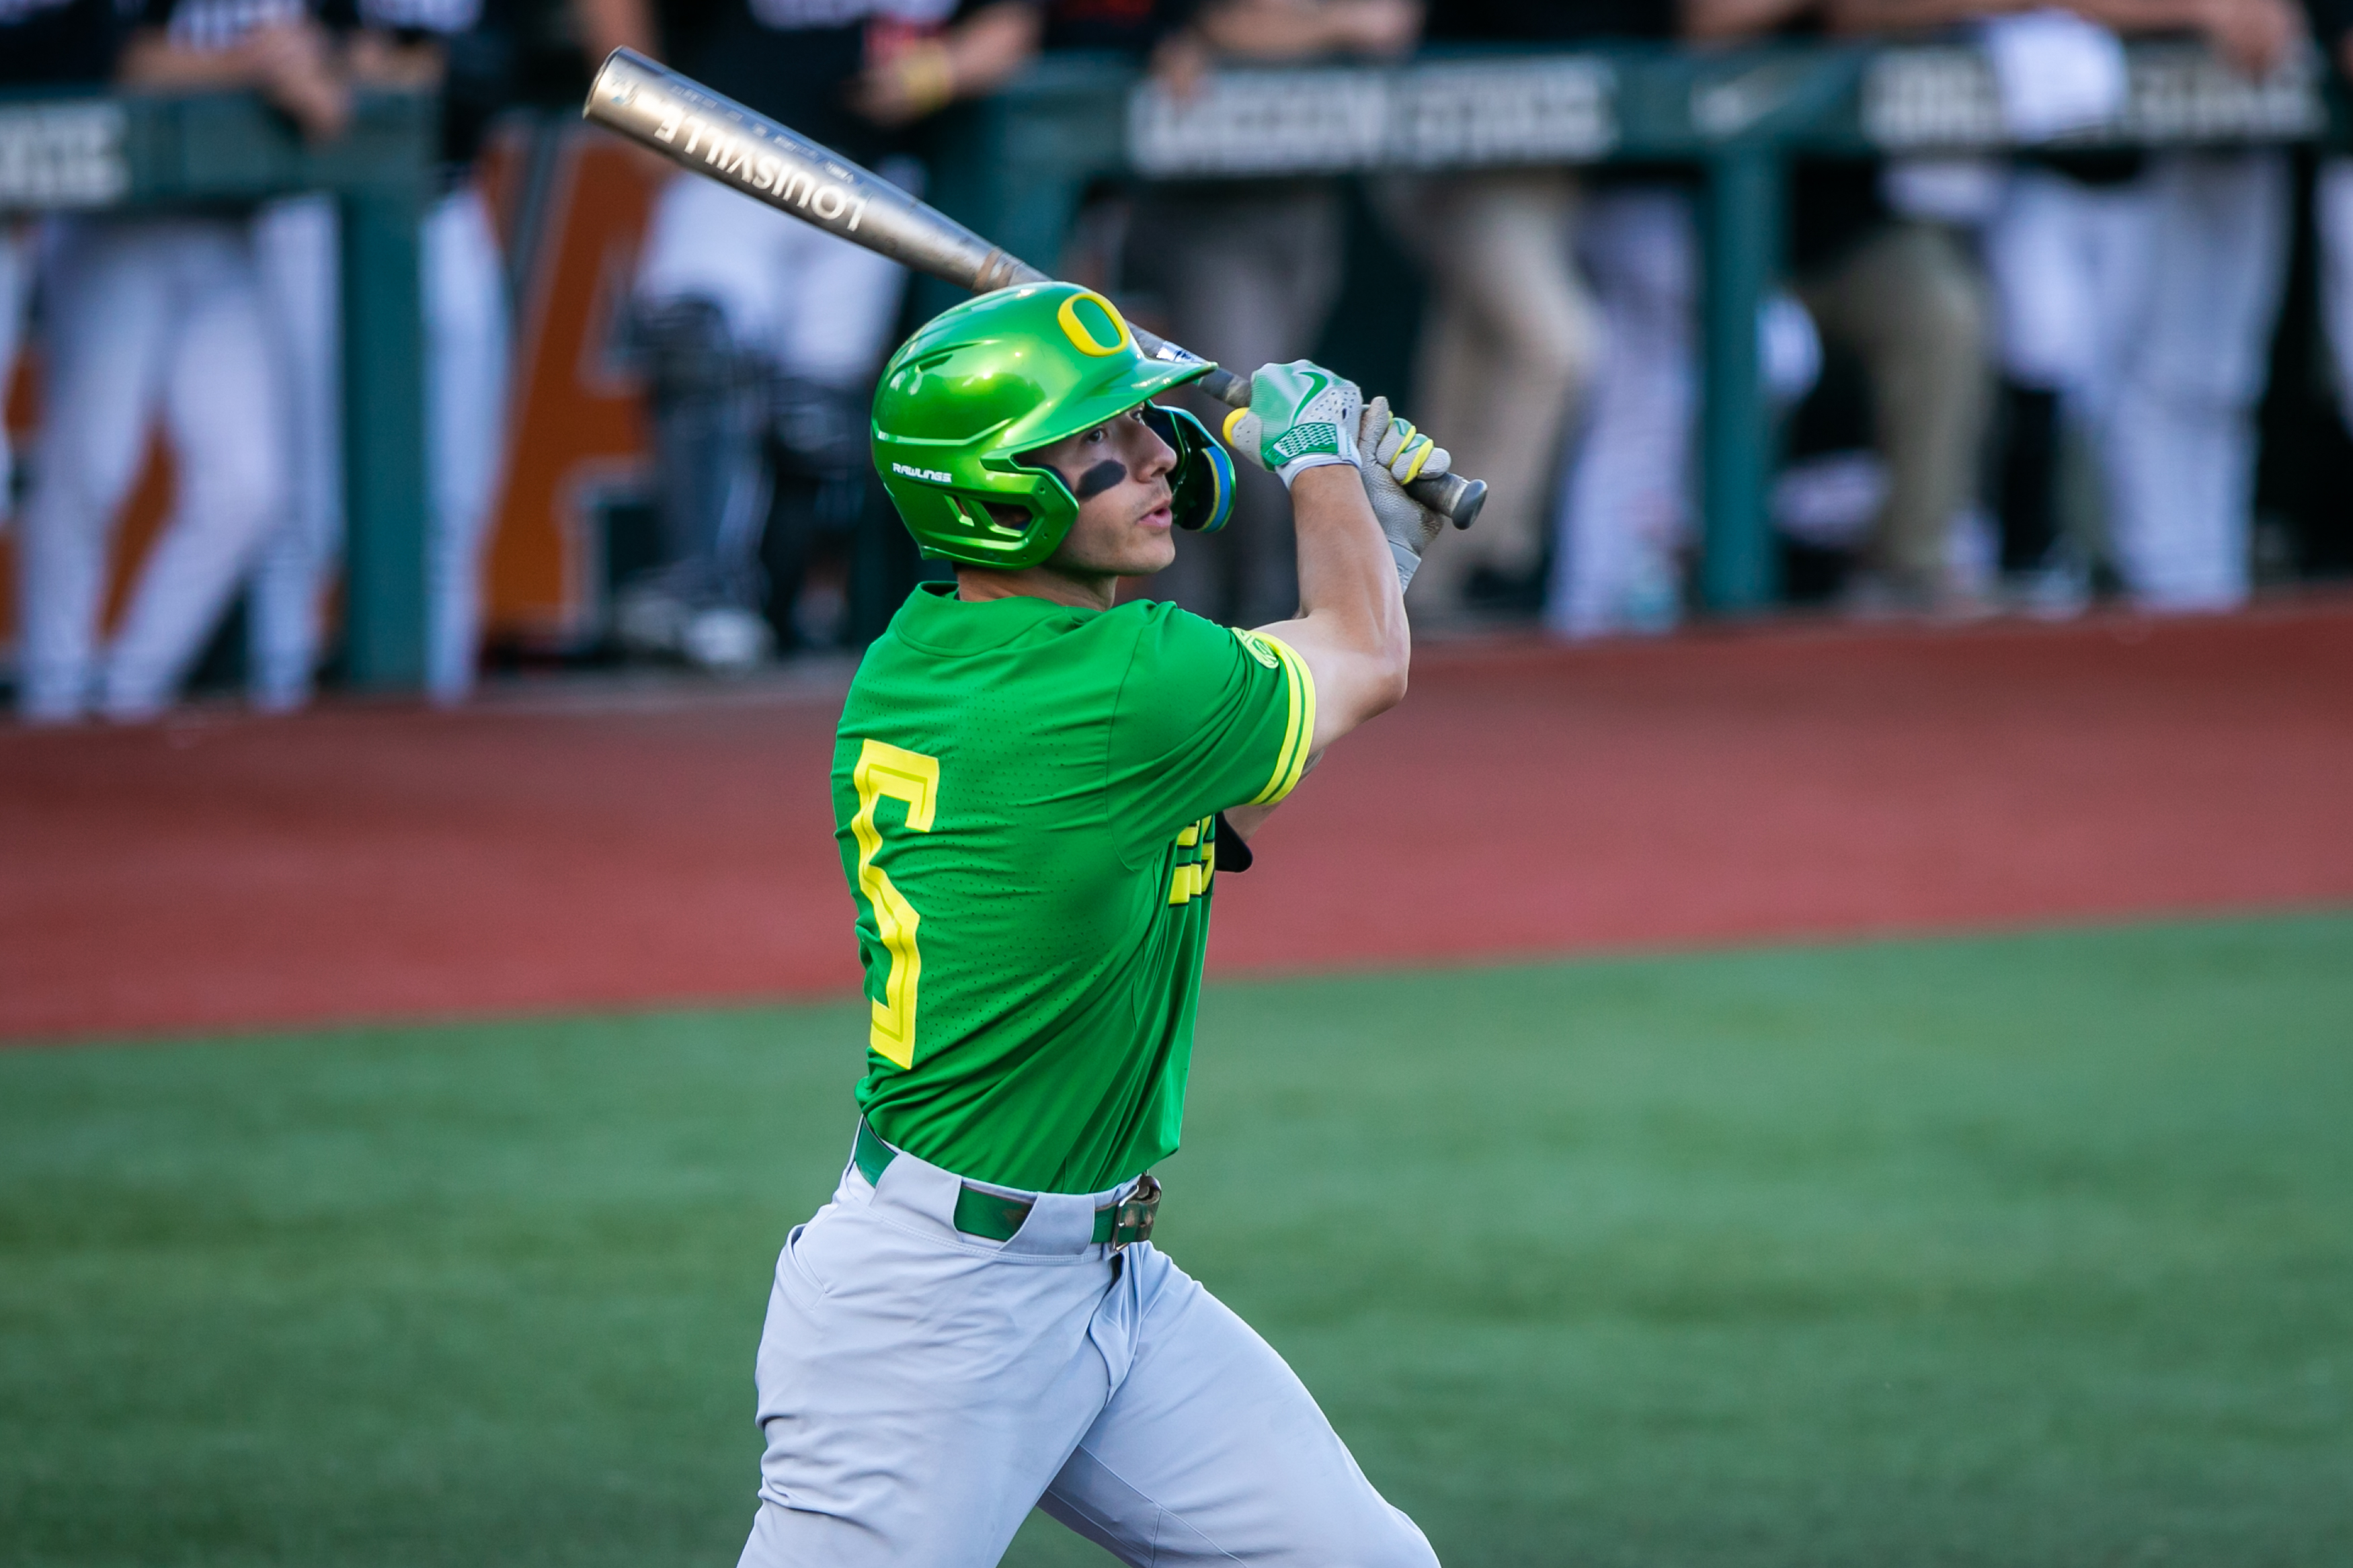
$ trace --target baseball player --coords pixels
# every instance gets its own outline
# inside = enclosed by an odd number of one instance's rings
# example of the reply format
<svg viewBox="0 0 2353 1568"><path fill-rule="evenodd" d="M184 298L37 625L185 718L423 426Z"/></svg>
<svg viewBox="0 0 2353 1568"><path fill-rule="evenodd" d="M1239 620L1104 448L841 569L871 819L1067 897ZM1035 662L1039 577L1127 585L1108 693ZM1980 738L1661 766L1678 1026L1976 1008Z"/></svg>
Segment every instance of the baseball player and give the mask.
<svg viewBox="0 0 2353 1568"><path fill-rule="evenodd" d="M344 51L350 75L360 82L441 91L444 114L437 194L419 231L427 400L427 691L432 701L461 701L474 688L480 643L482 559L504 446L511 331L501 257L491 216L473 168L491 114L510 93L506 66L513 52L501 16L486 16L483 0L357 0L357 28ZM252 583L248 674L252 700L265 710L286 710L308 700L322 648L322 596L343 539L339 231L332 197L310 194L269 204L256 218L256 245L271 320L295 395L289 409L293 493L290 521L266 548Z"/></svg>
<svg viewBox="0 0 2353 1568"><path fill-rule="evenodd" d="M2025 391L2018 433L2035 450L2051 453L2062 421L2084 429L2098 452L2105 492L2106 552L2132 598L2153 610L2222 609L2242 601L2249 587L2255 437L2253 420L2285 273L2289 186L2286 155L2274 149L2198 150L2138 153L2038 154L2019 169L1986 237L2005 374ZM2199 27L2220 54L2251 75L2264 75L2297 45L2300 19L2284 0L2223 0L2198 6L2168 0L2076 0L2085 18L2121 32ZM2055 475L2011 476L2013 509L2045 512Z"/></svg>
<svg viewBox="0 0 2353 1568"><path fill-rule="evenodd" d="M1144 358L1111 302L1072 284L1038 284L984 296L934 319L892 357L872 405L873 458L901 516L925 552L955 562L956 582L921 584L864 657L843 709L832 773L839 839L853 898L872 1022L852 1154L831 1201L786 1239L757 1361L763 1481L744 1564L934 1567L995 1563L1033 1504L1130 1563L1431 1564L1419 1530L1378 1495L1282 1358L1148 1240L1161 1191L1147 1169L1177 1149L1202 953L1219 874L1248 864L1243 841L1331 742L1401 699L1409 647L1400 591L1441 521L1408 500L1398 479L1447 468L1445 454L1338 376L1303 361L1261 367L1228 439L1290 487L1303 596L1296 617L1253 632L1224 628L1165 602L1114 603L1118 584L1168 565L1175 527L1220 521L1231 470L1202 426L1149 400L1202 374L1199 365Z"/></svg>
<svg viewBox="0 0 2353 1568"><path fill-rule="evenodd" d="M2353 158L2339 153L2323 158L2316 177L2314 216L2317 242L2323 320L2335 374L2335 388L2340 416L2353 425ZM2353 0L2306 0L2309 24L2339 78L2353 81Z"/></svg>
<svg viewBox="0 0 2353 1568"><path fill-rule="evenodd" d="M31 86L69 89L100 85L111 76L120 33L116 13L110 0L0 0L0 89ZM34 217L0 212L0 404L6 399L31 300L40 247L41 224ZM0 420L0 526L6 522L14 503L14 463L5 420Z"/></svg>
<svg viewBox="0 0 2353 1568"><path fill-rule="evenodd" d="M69 721L96 703L117 720L149 718L167 706L263 544L286 516L287 473L282 372L271 352L247 214L202 208L175 215L78 218L68 226L58 253L47 316L48 385L36 478L22 517L19 709L30 721ZM153 0L123 48L121 79L135 90L257 87L315 138L339 134L349 109L326 35L301 0ZM177 463L174 510L144 567L101 671L95 646L109 537L144 448L149 415L160 408Z"/></svg>
<svg viewBox="0 0 2353 1568"><path fill-rule="evenodd" d="M1586 263L1603 330L1582 430L1571 447L1556 514L1556 543L1544 610L1547 628L1570 638L1669 630L1680 618L1680 553L1690 531L1690 430L1697 413L1697 242L1688 196L1672 186L1632 182L1606 185L1589 198L1579 218L1577 249Z"/></svg>

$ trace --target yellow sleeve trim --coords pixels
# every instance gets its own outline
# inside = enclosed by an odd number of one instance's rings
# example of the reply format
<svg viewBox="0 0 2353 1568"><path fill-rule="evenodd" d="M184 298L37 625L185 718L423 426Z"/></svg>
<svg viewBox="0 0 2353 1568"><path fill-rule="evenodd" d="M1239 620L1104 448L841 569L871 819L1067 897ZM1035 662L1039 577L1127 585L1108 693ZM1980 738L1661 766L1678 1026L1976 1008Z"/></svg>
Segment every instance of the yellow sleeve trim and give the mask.
<svg viewBox="0 0 2353 1568"><path fill-rule="evenodd" d="M1290 793L1304 772L1314 729L1315 696L1313 678L1303 659L1282 640L1261 633L1251 633L1251 640L1274 653L1285 670L1288 708L1285 731L1273 772L1266 787L1247 804L1270 805L1279 803Z"/></svg>

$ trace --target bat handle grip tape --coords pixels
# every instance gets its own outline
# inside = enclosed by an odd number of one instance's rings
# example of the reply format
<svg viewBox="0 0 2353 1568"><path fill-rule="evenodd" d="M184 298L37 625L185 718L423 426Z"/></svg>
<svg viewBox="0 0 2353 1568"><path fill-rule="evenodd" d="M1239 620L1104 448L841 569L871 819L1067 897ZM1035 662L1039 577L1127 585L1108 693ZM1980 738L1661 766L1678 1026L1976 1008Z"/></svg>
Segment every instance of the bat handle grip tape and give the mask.
<svg viewBox="0 0 2353 1568"><path fill-rule="evenodd" d="M1488 488L1484 481L1451 474L1416 479L1403 488L1419 504L1448 518L1458 531L1471 527L1486 500ZM1250 380L1220 368L1214 368L1199 383L1205 392L1235 408L1248 407L1250 396Z"/></svg>

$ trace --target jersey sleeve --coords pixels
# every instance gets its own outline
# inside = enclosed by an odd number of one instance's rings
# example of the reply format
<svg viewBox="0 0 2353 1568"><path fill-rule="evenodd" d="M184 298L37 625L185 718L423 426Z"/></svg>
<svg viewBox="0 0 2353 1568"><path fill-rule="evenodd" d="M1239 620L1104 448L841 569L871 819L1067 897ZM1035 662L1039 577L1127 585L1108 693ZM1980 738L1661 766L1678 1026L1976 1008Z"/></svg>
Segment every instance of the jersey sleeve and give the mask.
<svg viewBox="0 0 2353 1568"><path fill-rule="evenodd" d="M1108 801L1123 862L1138 866L1187 825L1233 805L1276 803L1290 792L1304 771L1314 722L1314 687L1305 662L1279 638L1225 627L1162 604L1147 610L1114 704L1110 727Z"/></svg>

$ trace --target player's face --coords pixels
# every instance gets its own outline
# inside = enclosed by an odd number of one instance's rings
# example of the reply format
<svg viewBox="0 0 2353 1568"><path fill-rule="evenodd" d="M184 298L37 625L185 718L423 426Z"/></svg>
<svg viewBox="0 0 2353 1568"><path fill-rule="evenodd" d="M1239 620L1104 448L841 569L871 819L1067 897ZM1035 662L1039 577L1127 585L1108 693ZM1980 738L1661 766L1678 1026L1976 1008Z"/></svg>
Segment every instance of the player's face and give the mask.
<svg viewBox="0 0 2353 1568"><path fill-rule="evenodd" d="M1169 478L1176 459L1175 452L1134 410L1043 449L1037 457L1058 472L1081 503L1077 520L1048 563L1066 572L1090 577L1149 575L1166 568L1175 559Z"/></svg>

